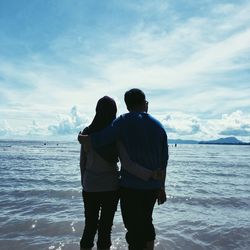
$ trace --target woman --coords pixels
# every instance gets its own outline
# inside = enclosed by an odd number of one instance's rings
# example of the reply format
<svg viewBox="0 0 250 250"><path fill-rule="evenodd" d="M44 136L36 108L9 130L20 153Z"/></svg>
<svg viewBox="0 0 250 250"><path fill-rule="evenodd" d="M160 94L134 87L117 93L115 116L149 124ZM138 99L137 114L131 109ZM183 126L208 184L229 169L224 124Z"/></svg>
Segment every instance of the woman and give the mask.
<svg viewBox="0 0 250 250"><path fill-rule="evenodd" d="M117 145L112 144L103 148L97 153L91 147L86 154L82 144L81 149L80 165L81 169L81 179L83 191L82 191L85 213L85 226L80 243L81 249L83 250L92 249L96 232L98 231L98 236L97 245L98 249L110 249L111 243L111 232L115 211L116 211L119 198L118 187L119 189L119 173L117 164L118 160L118 154L117 149L119 149L119 156L126 170L136 176L146 180L152 177L159 178L154 176L158 174L146 169L130 160L124 147L119 142ZM115 101L106 95L97 102L96 110L96 114L91 124L83 130L82 134L87 135L100 131L112 123L116 116L117 109Z"/></svg>
<svg viewBox="0 0 250 250"><path fill-rule="evenodd" d="M108 249L111 245L110 235L114 216L116 210L119 197L118 192L118 183L117 154L115 145L111 145L106 148L107 153L101 156L90 148L88 154L84 153L83 145L81 148L80 165L81 169L81 180L83 189L82 193L83 197L85 212L85 226L80 244L81 249L91 249L94 244L94 239L97 229L98 231L98 239L97 243L98 249ZM115 101L112 98L105 96L99 100L96 107L96 114L91 124L85 128L82 134L91 134L99 131L108 126L116 117L117 110ZM101 210L100 219L98 215Z"/></svg>

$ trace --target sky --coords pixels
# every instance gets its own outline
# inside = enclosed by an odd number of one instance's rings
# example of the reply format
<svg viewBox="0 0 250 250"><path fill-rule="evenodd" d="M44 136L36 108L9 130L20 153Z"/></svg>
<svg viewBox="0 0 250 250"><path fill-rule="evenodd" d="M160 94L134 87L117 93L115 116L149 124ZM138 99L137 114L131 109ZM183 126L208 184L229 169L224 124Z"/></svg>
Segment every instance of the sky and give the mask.
<svg viewBox="0 0 250 250"><path fill-rule="evenodd" d="M78 132L90 123L94 116L97 100L105 95L113 97L118 105L118 115L127 112L123 99L125 91L131 88L139 88L144 91L149 102L149 113L162 122L170 139L184 139L205 140L233 136L243 141L250 141L250 2L245 0L204 0L200 1L192 0L104 0L0 0L0 139L37 139L76 140Z"/></svg>

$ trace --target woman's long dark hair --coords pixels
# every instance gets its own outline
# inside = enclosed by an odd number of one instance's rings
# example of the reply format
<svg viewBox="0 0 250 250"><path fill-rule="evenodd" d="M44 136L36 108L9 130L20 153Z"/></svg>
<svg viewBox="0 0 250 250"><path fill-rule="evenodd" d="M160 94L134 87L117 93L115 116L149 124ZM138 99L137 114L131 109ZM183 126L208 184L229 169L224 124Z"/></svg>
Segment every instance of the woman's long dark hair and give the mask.
<svg viewBox="0 0 250 250"><path fill-rule="evenodd" d="M115 120L117 111L117 107L115 102L111 97L105 96L98 100L96 108L96 113L94 118L91 124L83 130L82 134L86 134L89 135L93 133L98 132L105 128L109 125ZM117 154L118 156L117 150L115 144L110 144L95 151L99 154L99 155L107 161L112 163L118 161L118 159Z"/></svg>
<svg viewBox="0 0 250 250"><path fill-rule="evenodd" d="M110 97L106 96L104 96L98 100L96 108L96 113L94 118L92 122L89 126L84 129L83 134L89 134L97 132L103 129L112 123L115 118L116 118L117 109L115 101Z"/></svg>

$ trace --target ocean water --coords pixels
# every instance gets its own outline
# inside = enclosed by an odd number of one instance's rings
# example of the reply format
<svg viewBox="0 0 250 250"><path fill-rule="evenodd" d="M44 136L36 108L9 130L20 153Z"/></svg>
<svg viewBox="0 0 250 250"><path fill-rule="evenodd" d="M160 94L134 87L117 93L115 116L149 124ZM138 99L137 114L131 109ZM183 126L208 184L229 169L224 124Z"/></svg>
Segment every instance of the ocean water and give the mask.
<svg viewBox="0 0 250 250"><path fill-rule="evenodd" d="M157 234L155 245L156 250L170 250L181 249L185 250L208 249L240 249L250 249L250 146L193 145L169 145L170 157L166 185L168 202L160 206L156 205L154 212L154 222ZM84 225L79 166L79 144L75 142L52 142L30 141L0 141L0 250L15 249L51 249L79 249L79 241ZM112 249L126 249L125 234L119 208L115 216L112 238L113 242Z"/></svg>

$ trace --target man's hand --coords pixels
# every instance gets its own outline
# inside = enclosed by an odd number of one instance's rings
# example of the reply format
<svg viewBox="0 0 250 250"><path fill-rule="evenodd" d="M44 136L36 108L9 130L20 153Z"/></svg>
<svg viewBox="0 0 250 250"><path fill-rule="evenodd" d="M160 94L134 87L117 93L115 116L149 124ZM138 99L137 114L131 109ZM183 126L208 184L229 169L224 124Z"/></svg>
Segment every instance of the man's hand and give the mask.
<svg viewBox="0 0 250 250"><path fill-rule="evenodd" d="M163 181L165 177L165 170L157 169L159 170L152 171L152 173L151 178L155 180Z"/></svg>
<svg viewBox="0 0 250 250"><path fill-rule="evenodd" d="M84 150L85 152L89 152L89 150L91 146L91 144L90 139L88 135L82 135L81 132L79 132L78 137L78 139L79 143L84 145Z"/></svg>
<svg viewBox="0 0 250 250"><path fill-rule="evenodd" d="M158 193L157 199L158 205L160 205L166 202L167 200L165 189L161 188Z"/></svg>

